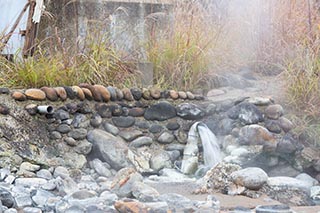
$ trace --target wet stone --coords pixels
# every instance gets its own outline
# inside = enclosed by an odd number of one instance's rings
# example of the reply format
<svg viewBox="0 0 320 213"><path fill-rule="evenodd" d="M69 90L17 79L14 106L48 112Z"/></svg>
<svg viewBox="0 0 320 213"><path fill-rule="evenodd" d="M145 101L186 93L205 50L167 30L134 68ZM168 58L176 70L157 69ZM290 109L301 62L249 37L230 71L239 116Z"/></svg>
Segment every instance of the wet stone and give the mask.
<svg viewBox="0 0 320 213"><path fill-rule="evenodd" d="M142 91L140 89L136 88L131 88L133 89L130 89L132 95L135 100L140 100L142 97Z"/></svg>
<svg viewBox="0 0 320 213"><path fill-rule="evenodd" d="M142 91L142 97L146 100L150 100L151 99L151 95L149 90L145 88L143 88Z"/></svg>
<svg viewBox="0 0 320 213"><path fill-rule="evenodd" d="M161 98L162 98L166 99L170 97L170 92L167 90L163 91L161 93Z"/></svg>
<svg viewBox="0 0 320 213"><path fill-rule="evenodd" d="M62 124L58 126L56 130L57 131L63 134L65 134L71 131L71 127L69 125L65 124Z"/></svg>
<svg viewBox="0 0 320 213"><path fill-rule="evenodd" d="M200 119L205 116L205 111L201 108L197 106L194 104L186 103L184 103L177 106L177 115L182 118L188 120L196 120Z"/></svg>
<svg viewBox="0 0 320 213"><path fill-rule="evenodd" d="M167 120L176 116L176 108L169 103L164 101L150 106L146 111L144 115L144 118L147 120L155 120L162 121Z"/></svg>
<svg viewBox="0 0 320 213"><path fill-rule="evenodd" d="M150 124L148 122L136 120L135 125L137 127L141 129L145 129L143 130L148 129L150 128Z"/></svg>
<svg viewBox="0 0 320 213"><path fill-rule="evenodd" d="M150 91L150 94L152 98L156 99L156 100L161 98L161 91L157 88L152 88L148 91Z"/></svg>
<svg viewBox="0 0 320 213"><path fill-rule="evenodd" d="M266 120L265 123L265 127L271 132L275 133L280 134L282 130L279 124L279 121L275 120Z"/></svg>
<svg viewBox="0 0 320 213"><path fill-rule="evenodd" d="M137 138L130 143L130 146L133 147L138 148L144 146L148 146L152 144L153 140L151 137L143 136L138 138Z"/></svg>
<svg viewBox="0 0 320 213"><path fill-rule="evenodd" d="M116 101L117 99L117 93L115 88L111 86L108 86L107 89L109 91L110 95L110 100L112 101Z"/></svg>
<svg viewBox="0 0 320 213"><path fill-rule="evenodd" d="M90 121L90 125L95 128L99 127L101 125L102 121L102 117L98 114L94 114L91 118Z"/></svg>
<svg viewBox="0 0 320 213"><path fill-rule="evenodd" d="M9 94L10 92L11 91L7 88L2 87L1 89L0 87L0 94Z"/></svg>
<svg viewBox="0 0 320 213"><path fill-rule="evenodd" d="M66 111L62 109L58 109L54 114L54 118L55 118L62 121L65 120L69 119L70 118L70 114Z"/></svg>
<svg viewBox="0 0 320 213"><path fill-rule="evenodd" d="M130 90L131 89L125 88L123 89L122 90L124 97L124 99L128 101L134 101L134 98Z"/></svg>
<svg viewBox="0 0 320 213"><path fill-rule="evenodd" d="M90 123L90 120L88 119L87 118L84 114L76 114L74 117L73 121L72 122L72 126L75 128L85 128L89 127Z"/></svg>
<svg viewBox="0 0 320 213"><path fill-rule="evenodd" d="M71 137L67 137L63 140L70 146L76 146L79 142L73 138Z"/></svg>
<svg viewBox="0 0 320 213"><path fill-rule="evenodd" d="M121 116L119 117L113 117L112 120L113 124L118 127L119 127L127 128L133 126L135 122L135 118L130 116L126 117Z"/></svg>
<svg viewBox="0 0 320 213"><path fill-rule="evenodd" d="M77 95L71 87L67 86L63 87L66 92L68 98L72 100L76 98L77 96Z"/></svg>
<svg viewBox="0 0 320 213"><path fill-rule="evenodd" d="M155 124L151 125L151 127L149 128L149 132L156 134L156 133L160 133L164 128L163 126L156 124Z"/></svg>
<svg viewBox="0 0 320 213"><path fill-rule="evenodd" d="M233 107L227 111L228 117L232 119L239 119L241 122L242 123L246 125L252 124L256 124L262 121L263 121L263 115L259 108L253 104L247 102L243 102Z"/></svg>
<svg viewBox="0 0 320 213"><path fill-rule="evenodd" d="M282 106L278 104L274 104L269 106L265 109L265 113L266 117L270 118L271 119L278 119L284 114L284 110Z"/></svg>
<svg viewBox="0 0 320 213"><path fill-rule="evenodd" d="M122 131L119 133L119 137L120 136L127 141L131 141L137 138L138 137L143 135L143 133L141 131L137 130L132 130L130 131Z"/></svg>
<svg viewBox="0 0 320 213"><path fill-rule="evenodd" d="M1 187L0 188L0 198L2 205L7 207L9 208L13 206L14 204L14 199L11 193L7 190Z"/></svg>
<svg viewBox="0 0 320 213"><path fill-rule="evenodd" d="M166 127L168 130L172 130L172 131L176 130L180 128L180 124L176 122L169 122L166 126Z"/></svg>
<svg viewBox="0 0 320 213"><path fill-rule="evenodd" d="M4 104L0 104L0 114L7 115L11 112L10 111L9 107L5 106Z"/></svg>
<svg viewBox="0 0 320 213"><path fill-rule="evenodd" d="M49 138L54 140L59 139L63 138L62 137L61 133L56 131L53 131L49 134Z"/></svg>
<svg viewBox="0 0 320 213"><path fill-rule="evenodd" d="M41 90L45 92L47 99L49 99L51 101L56 101L58 100L58 96L55 89L54 88L46 87L42 87Z"/></svg>
<svg viewBox="0 0 320 213"><path fill-rule="evenodd" d="M129 109L129 111L128 115L131 116L136 117L140 117L144 115L145 111L145 109L138 107L134 107L136 108Z"/></svg>
<svg viewBox="0 0 320 213"><path fill-rule="evenodd" d="M173 142L175 138L174 135L168 132L163 132L158 138L158 142L164 144L168 144Z"/></svg>
<svg viewBox="0 0 320 213"><path fill-rule="evenodd" d="M78 128L80 129L75 129L68 133L68 136L74 138L76 140L81 140L86 138L87 134L87 130L83 128Z"/></svg>
<svg viewBox="0 0 320 213"><path fill-rule="evenodd" d="M25 101L27 98L22 92L16 91L12 93L12 97L14 100L21 101Z"/></svg>
<svg viewBox="0 0 320 213"><path fill-rule="evenodd" d="M103 128L108 132L114 135L118 135L120 131L117 127L107 122L104 122L103 124Z"/></svg>
<svg viewBox="0 0 320 213"><path fill-rule="evenodd" d="M25 92L25 96L26 94L27 98L31 100L42 101L46 99L46 95L42 90L38 89L27 89Z"/></svg>

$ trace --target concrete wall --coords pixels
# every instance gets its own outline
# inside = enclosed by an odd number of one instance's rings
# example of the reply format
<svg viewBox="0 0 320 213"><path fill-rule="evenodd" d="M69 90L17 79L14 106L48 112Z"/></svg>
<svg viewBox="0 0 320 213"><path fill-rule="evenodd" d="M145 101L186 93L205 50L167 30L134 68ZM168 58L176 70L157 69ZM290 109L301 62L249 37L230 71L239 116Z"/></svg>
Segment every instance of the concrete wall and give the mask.
<svg viewBox="0 0 320 213"><path fill-rule="evenodd" d="M141 60L145 60L145 53L141 47L151 29L147 26L157 25L157 30L166 29L171 20L170 11L170 1L126 1L122 0L118 1L105 1L79 0L75 1L65 0L57 0L47 2L47 10L53 15L54 19L43 19L40 28L40 39L45 37L53 35L56 27L62 39L66 46L74 46L75 43L81 47L81 41L86 37L98 32L103 33L108 33L112 43L120 50L124 50L132 54L137 54Z"/></svg>

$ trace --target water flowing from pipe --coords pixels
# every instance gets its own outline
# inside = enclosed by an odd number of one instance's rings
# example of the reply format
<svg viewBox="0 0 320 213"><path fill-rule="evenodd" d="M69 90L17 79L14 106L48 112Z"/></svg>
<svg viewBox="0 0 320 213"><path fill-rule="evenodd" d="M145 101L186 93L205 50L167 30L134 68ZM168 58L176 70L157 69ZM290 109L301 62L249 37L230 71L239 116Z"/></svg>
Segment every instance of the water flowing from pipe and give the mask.
<svg viewBox="0 0 320 213"><path fill-rule="evenodd" d="M187 144L184 150L183 158L181 168L181 172L185 174L194 174L198 167L198 157L199 151L198 146L198 142L200 139L203 147L203 152L204 166L211 168L218 164L222 159L220 148L216 137L206 125L200 122L196 122L196 123L192 125L189 131Z"/></svg>

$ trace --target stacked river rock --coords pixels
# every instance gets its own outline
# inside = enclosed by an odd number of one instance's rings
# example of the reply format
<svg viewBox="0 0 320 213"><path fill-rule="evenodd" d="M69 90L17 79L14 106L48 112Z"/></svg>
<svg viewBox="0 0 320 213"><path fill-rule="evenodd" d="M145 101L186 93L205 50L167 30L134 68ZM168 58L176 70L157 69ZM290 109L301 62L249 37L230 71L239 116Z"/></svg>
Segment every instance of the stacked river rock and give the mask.
<svg viewBox="0 0 320 213"><path fill-rule="evenodd" d="M117 212L139 211L146 212L148 208L159 212L187 210L215 212L219 207L219 203L211 197L204 203L192 201L180 195L170 194L160 195L156 190L144 184L144 176L161 175L168 169L175 168L181 162L190 126L197 121L203 121L218 138L225 156L224 161L228 163L235 163L243 167L253 166L263 168L269 175L284 171L292 177L304 171L312 172L316 176L320 171L319 165L320 159L319 152L302 146L300 142L291 131L293 124L285 117L283 108L268 98L253 98L230 101L218 102L205 100L203 96L181 91L162 91L158 89L120 89L108 86L82 84L78 86L34 89L28 89L24 91L10 91L4 88L0 89L0 154L1 179L3 184L0 198L4 206L11 208L9 212L15 212L11 207L29 212ZM50 106L53 110L43 112L39 110L41 106ZM237 178L238 174L233 174L236 185L241 185ZM261 175L264 184L266 176ZM199 163L203 161L200 154ZM6 199L10 200L8 205Z"/></svg>

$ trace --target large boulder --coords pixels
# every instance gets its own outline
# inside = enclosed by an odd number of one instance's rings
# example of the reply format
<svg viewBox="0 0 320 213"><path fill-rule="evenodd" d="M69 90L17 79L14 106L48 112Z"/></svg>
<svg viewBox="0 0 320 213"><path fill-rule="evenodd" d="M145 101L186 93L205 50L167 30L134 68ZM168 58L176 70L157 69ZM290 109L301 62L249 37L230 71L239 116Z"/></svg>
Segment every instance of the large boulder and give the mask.
<svg viewBox="0 0 320 213"><path fill-rule="evenodd" d="M268 179L268 175L262 169L255 167L250 167L248 168L247 168L231 173L231 177L234 183L238 185L243 186L249 189L254 190L258 190L265 184Z"/></svg>
<svg viewBox="0 0 320 213"><path fill-rule="evenodd" d="M99 156L99 158L103 161L107 162L111 167L117 170L128 166L130 164L129 163L126 156L127 156L128 147L124 140L118 137L116 137L111 134L104 131L100 129L94 129L89 132L87 136L87 140L93 144L93 149L91 153L92 156Z"/></svg>
<svg viewBox="0 0 320 213"><path fill-rule="evenodd" d="M253 104L247 102L243 102L235 106L228 110L227 115L228 113L229 118L234 119L239 119L243 124L247 125L252 124L256 124L259 122L263 121L263 114L259 109L258 107L257 107Z"/></svg>
<svg viewBox="0 0 320 213"><path fill-rule="evenodd" d="M252 124L252 125L245 126L240 129L239 136L239 140L240 144L247 145L263 145L269 147L271 147L275 149L277 145L277 141L274 135L271 133L265 128L261 126L256 124Z"/></svg>

